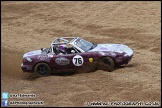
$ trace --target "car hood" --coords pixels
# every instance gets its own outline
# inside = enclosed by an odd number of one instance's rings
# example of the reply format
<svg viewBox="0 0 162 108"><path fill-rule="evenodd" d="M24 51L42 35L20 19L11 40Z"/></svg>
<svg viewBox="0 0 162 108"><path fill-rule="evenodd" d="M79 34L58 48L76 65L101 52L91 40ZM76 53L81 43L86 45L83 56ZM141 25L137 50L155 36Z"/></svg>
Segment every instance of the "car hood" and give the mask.
<svg viewBox="0 0 162 108"><path fill-rule="evenodd" d="M25 57L34 56L32 55L37 55L41 54L42 51L40 50L34 50L36 51L31 51L24 54L23 57L23 58Z"/></svg>
<svg viewBox="0 0 162 108"><path fill-rule="evenodd" d="M93 48L95 49L89 50L89 52L94 51L110 51L114 52L123 53L125 52L126 53L130 56L134 55L133 54L132 48L131 50L128 46L121 44L97 44L97 47Z"/></svg>

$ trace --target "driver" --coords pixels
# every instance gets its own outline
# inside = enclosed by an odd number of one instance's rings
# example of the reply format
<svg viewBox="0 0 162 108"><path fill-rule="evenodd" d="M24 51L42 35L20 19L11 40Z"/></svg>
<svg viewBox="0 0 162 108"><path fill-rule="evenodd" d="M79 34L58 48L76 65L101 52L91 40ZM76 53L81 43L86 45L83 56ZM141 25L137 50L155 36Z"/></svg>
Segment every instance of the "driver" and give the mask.
<svg viewBox="0 0 162 108"><path fill-rule="evenodd" d="M64 54L68 53L66 51L67 46L66 48L66 45L58 45L58 55Z"/></svg>

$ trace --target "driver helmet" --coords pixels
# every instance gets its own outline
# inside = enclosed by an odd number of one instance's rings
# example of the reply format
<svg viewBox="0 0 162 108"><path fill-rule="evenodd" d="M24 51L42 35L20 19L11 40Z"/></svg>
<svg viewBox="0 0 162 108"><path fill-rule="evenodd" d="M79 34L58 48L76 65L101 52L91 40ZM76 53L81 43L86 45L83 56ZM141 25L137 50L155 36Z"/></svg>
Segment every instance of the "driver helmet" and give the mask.
<svg viewBox="0 0 162 108"><path fill-rule="evenodd" d="M66 50L65 52L66 45L59 45L58 47L60 51L64 52L65 54Z"/></svg>

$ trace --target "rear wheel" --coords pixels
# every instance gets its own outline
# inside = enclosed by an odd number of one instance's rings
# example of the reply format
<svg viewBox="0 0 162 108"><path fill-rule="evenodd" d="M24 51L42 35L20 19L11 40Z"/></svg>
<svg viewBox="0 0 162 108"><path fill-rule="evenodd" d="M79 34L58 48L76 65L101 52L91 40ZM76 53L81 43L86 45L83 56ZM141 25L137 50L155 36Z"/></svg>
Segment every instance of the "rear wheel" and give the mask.
<svg viewBox="0 0 162 108"><path fill-rule="evenodd" d="M103 57L105 58L101 58L98 63L98 69L99 69L111 72L114 70L115 66L115 64L112 58L108 57Z"/></svg>
<svg viewBox="0 0 162 108"><path fill-rule="evenodd" d="M37 74L39 76L47 76L51 74L51 70L48 64L44 63L38 63L35 67L34 72L35 70L35 74Z"/></svg>

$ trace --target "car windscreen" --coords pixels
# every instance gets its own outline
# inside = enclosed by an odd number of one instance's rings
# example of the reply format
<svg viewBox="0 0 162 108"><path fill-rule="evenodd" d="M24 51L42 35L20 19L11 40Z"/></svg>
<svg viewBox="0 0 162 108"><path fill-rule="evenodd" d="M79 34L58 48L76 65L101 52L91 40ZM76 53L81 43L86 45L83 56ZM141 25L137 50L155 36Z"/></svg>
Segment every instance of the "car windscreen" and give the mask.
<svg viewBox="0 0 162 108"><path fill-rule="evenodd" d="M52 47L48 47L50 48L45 48L42 50L42 54L45 54L52 53Z"/></svg>
<svg viewBox="0 0 162 108"><path fill-rule="evenodd" d="M93 44L83 39L78 39L75 43L78 47L85 51L86 51L90 50L93 46Z"/></svg>

